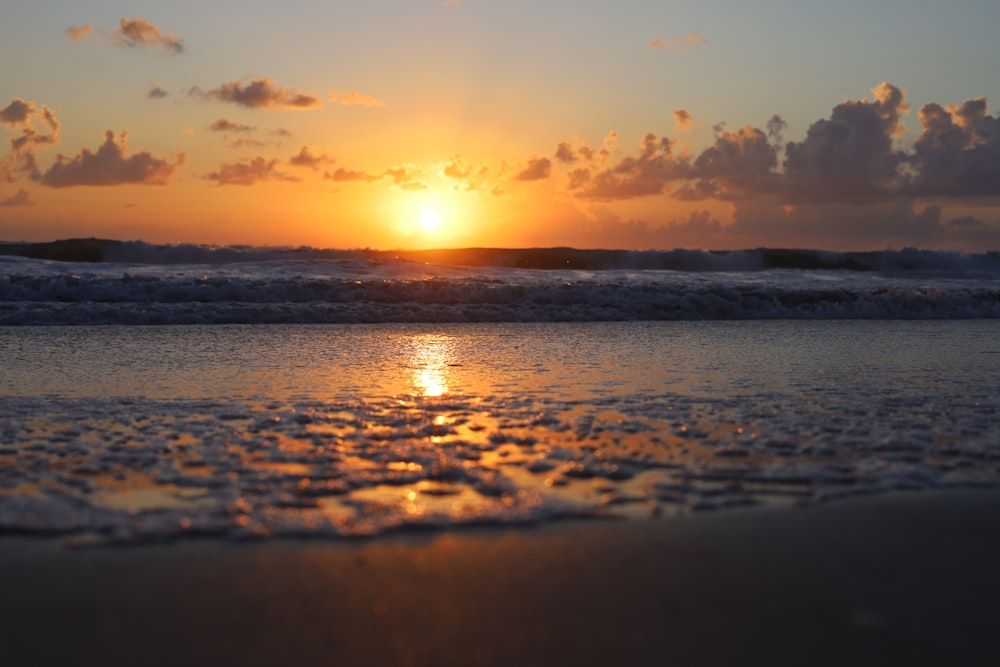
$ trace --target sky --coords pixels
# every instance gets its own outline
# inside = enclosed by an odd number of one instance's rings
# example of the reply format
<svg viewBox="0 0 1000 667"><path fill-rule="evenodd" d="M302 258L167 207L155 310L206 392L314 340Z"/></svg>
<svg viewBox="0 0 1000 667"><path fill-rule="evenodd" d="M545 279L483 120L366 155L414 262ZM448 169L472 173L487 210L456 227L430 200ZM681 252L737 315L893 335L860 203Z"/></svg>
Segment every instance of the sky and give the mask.
<svg viewBox="0 0 1000 667"><path fill-rule="evenodd" d="M993 0L852 0L530 1L526 0L192 1L19 0L5 4L0 32L0 241L43 241L86 236L154 242L387 249L473 246L733 249L765 246L858 250L921 247L975 252L1000 249L1000 43L1000 4Z"/></svg>

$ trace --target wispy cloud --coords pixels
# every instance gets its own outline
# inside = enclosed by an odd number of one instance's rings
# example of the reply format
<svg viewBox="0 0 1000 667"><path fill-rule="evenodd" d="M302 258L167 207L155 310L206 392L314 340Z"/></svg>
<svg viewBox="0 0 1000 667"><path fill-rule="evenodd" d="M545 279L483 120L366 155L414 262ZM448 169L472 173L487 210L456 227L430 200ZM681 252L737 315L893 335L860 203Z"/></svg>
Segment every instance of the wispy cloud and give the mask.
<svg viewBox="0 0 1000 667"><path fill-rule="evenodd" d="M80 41L89 37L96 37L110 40L115 46L133 48L160 48L174 54L184 53L184 45L180 37L164 32L154 24L142 18L121 18L117 29L112 33L100 28L96 28L90 24L69 27L64 31L69 41Z"/></svg>
<svg viewBox="0 0 1000 667"><path fill-rule="evenodd" d="M94 33L95 29L91 24L79 25L81 26L70 27L65 30L67 37L70 41L79 41Z"/></svg>
<svg viewBox="0 0 1000 667"><path fill-rule="evenodd" d="M709 43L709 40L703 36L695 33L691 33L681 37L669 39L653 39L648 45L650 49L659 50L682 54L688 53L704 46Z"/></svg>
<svg viewBox="0 0 1000 667"><path fill-rule="evenodd" d="M674 111L675 130L679 133L685 133L691 131L692 118L689 112L682 108L681 108Z"/></svg>
<svg viewBox="0 0 1000 667"><path fill-rule="evenodd" d="M392 181L394 185L405 191L416 191L429 189L428 185L423 179L423 169L416 165L405 164L403 165L389 168L384 172L383 177L388 178Z"/></svg>
<svg viewBox="0 0 1000 667"><path fill-rule="evenodd" d="M248 186L267 181L296 181L299 180L280 171L278 160L273 158L269 160L262 156L258 156L249 161L227 164L222 165L218 171L210 173L206 178L220 186L229 185L235 185Z"/></svg>
<svg viewBox="0 0 1000 667"><path fill-rule="evenodd" d="M226 118L220 118L209 125L209 130L215 132L246 133L254 131L255 127L232 121Z"/></svg>
<svg viewBox="0 0 1000 667"><path fill-rule="evenodd" d="M20 189L17 193L10 197L0 200L0 207L27 207L35 205L29 194L25 189Z"/></svg>
<svg viewBox="0 0 1000 667"><path fill-rule="evenodd" d="M276 107L281 108L307 109L319 106L320 102L316 95L304 94L278 86L270 78L251 78L246 83L239 81L227 82L212 90L204 91L196 87L189 90L189 95L196 95L253 109Z"/></svg>
<svg viewBox="0 0 1000 667"><path fill-rule="evenodd" d="M334 92L330 94L330 101L341 105L348 106L381 107L385 106L385 102L378 98L361 93L357 91L350 91L345 94L338 92Z"/></svg>
<svg viewBox="0 0 1000 667"><path fill-rule="evenodd" d="M59 143L60 124L53 111L43 104L39 109L35 102L16 98L0 111L0 124L20 132L10 141L11 149L7 156L0 158L0 182L12 183L26 177L36 177L38 173L37 150Z"/></svg>
<svg viewBox="0 0 1000 667"><path fill-rule="evenodd" d="M382 175L375 175L369 174L361 170L351 170L341 167L332 172L325 172L323 176L324 180L330 180L334 182L373 182L381 179Z"/></svg>
<svg viewBox="0 0 1000 667"><path fill-rule="evenodd" d="M115 33L116 40L119 45L133 48L138 47L162 47L177 54L184 51L182 40L176 36L164 33L155 25L141 18L121 18L118 30Z"/></svg>

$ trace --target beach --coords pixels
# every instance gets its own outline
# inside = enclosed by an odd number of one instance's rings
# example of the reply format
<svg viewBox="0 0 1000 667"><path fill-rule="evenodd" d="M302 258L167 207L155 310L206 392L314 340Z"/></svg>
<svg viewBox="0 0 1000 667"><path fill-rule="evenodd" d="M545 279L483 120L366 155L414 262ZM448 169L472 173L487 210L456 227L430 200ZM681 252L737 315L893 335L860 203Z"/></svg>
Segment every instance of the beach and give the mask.
<svg viewBox="0 0 1000 667"><path fill-rule="evenodd" d="M18 258L5 313L18 324L0 327L0 586L0 629L5 663L18 665L331 664L358 665L783 665L984 664L997 657L990 640L998 585L1000 502L1000 353L993 273L888 273L886 288L877 274L843 269L754 269L741 272L476 270L357 259L277 260L249 263L70 266ZM619 319L630 312L668 317Z"/></svg>
<svg viewBox="0 0 1000 667"><path fill-rule="evenodd" d="M997 112L1000 3L823 3L381 2L100 3L4 2L0 30L0 347L0 666L644 667L1000 665L1000 116Z"/></svg>
<svg viewBox="0 0 1000 667"><path fill-rule="evenodd" d="M347 665L736 665L969 665L992 664L1000 654L993 638L1000 581L1000 494L994 491L901 492L802 508L751 509L645 521L567 522L516 529L495 528L406 534L365 541L292 540L239 543L199 540L127 548L67 549L61 541L6 537L0 543L0 625L6 665L336 664Z"/></svg>

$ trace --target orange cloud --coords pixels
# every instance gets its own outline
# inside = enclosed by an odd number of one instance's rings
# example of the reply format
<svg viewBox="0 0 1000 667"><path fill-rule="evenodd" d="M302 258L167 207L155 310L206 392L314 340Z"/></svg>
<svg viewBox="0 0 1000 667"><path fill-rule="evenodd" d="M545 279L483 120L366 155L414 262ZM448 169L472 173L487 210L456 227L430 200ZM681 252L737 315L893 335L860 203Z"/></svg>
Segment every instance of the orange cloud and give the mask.
<svg viewBox="0 0 1000 667"><path fill-rule="evenodd" d="M548 158L540 157L529 159L527 166L513 177L514 180L523 181L531 181L547 179L551 173L551 162Z"/></svg>
<svg viewBox="0 0 1000 667"><path fill-rule="evenodd" d="M65 34L70 41L80 41L92 35L98 36L103 39L112 39L114 45L119 47L138 48L162 48L175 54L181 54L184 50L183 42L179 37L162 32L157 26L142 18L121 18L118 29L110 36L106 30L95 27L89 24L70 27L65 30Z"/></svg>
<svg viewBox="0 0 1000 667"><path fill-rule="evenodd" d="M571 176L570 185L579 188L577 196L598 200L618 200L660 194L671 180L685 178L688 174L686 161L675 159L672 154L673 143L666 137L661 139L648 132L641 141L639 155L635 157L625 157L593 174L576 171ZM605 151L608 156L616 135L612 134L605 141Z"/></svg>
<svg viewBox="0 0 1000 667"><path fill-rule="evenodd" d="M180 53L184 50L182 42L179 37L161 32L159 28L142 18L121 18L119 28L115 34L117 45L133 48L138 47L162 47L175 53Z"/></svg>
<svg viewBox="0 0 1000 667"><path fill-rule="evenodd" d="M321 165L334 162L334 159L329 157L324 154L320 155L315 155L309 150L308 146L304 145L300 147L299 153L289 159L289 164L295 166L306 167L314 170L318 169Z"/></svg>
<svg viewBox="0 0 1000 667"><path fill-rule="evenodd" d="M455 181L452 186L454 190L463 190L467 192L479 191L488 187L487 181L490 174L490 168L482 164L475 166L469 165L459 154L453 154L450 159L435 166L439 174L444 177Z"/></svg>
<svg viewBox="0 0 1000 667"><path fill-rule="evenodd" d="M279 172L277 168L278 160L274 159L268 160L261 155L248 162L242 162L222 165L219 170L208 175L207 180L215 181L217 185L237 185L250 186L259 182L276 180L283 181L297 181L298 179Z"/></svg>
<svg viewBox="0 0 1000 667"><path fill-rule="evenodd" d="M235 122L225 118L220 118L212 123L209 127L210 130L214 132L227 132L242 133L251 132L255 130L254 126L249 126L241 123Z"/></svg>
<svg viewBox="0 0 1000 667"><path fill-rule="evenodd" d="M31 200L30 195L26 190L20 189L16 194L0 201L0 207L24 207L33 206L34 202Z"/></svg>
<svg viewBox="0 0 1000 667"><path fill-rule="evenodd" d="M364 171L350 170L340 167L332 173L326 171L323 176L324 180L330 180L336 182L371 182L381 180L382 176L368 174Z"/></svg>
<svg viewBox="0 0 1000 667"><path fill-rule="evenodd" d="M693 51L707 44L710 40L698 34L692 33L682 37L664 40L659 39L655 39L650 42L649 48L656 50L661 50L683 54Z"/></svg>
<svg viewBox="0 0 1000 667"><path fill-rule="evenodd" d="M245 84L239 81L231 81L204 93L197 87L190 89L189 94L202 96L224 102L237 104L249 108L288 107L302 109L314 107L320 104L319 99L313 95L296 93L295 91L276 86L272 80L268 78L251 79Z"/></svg>
<svg viewBox="0 0 1000 667"><path fill-rule="evenodd" d="M83 39L93 32L94 32L94 27L89 24L78 26L70 27L65 30L67 37L70 41L79 41Z"/></svg>
<svg viewBox="0 0 1000 667"><path fill-rule="evenodd" d="M423 171L420 167L412 165L401 165L403 166L389 168L384 172L383 177L389 178L399 188L406 191L413 191L430 189L423 179Z"/></svg>
<svg viewBox="0 0 1000 667"><path fill-rule="evenodd" d="M363 94L356 91L350 91L342 96L340 92L333 92L330 96L330 101L336 103L347 106L384 107L386 102L375 97Z"/></svg>
<svg viewBox="0 0 1000 667"><path fill-rule="evenodd" d="M122 132L120 144L115 141L114 133L110 130L105 133L105 141L94 153L85 148L75 157L69 159L59 154L55 163L45 172L36 177L44 185L55 188L79 186L102 186L128 184L165 185L176 169L184 163L185 155L181 152L173 163L153 156L148 152L140 152L126 158L127 132Z"/></svg>
<svg viewBox="0 0 1000 667"><path fill-rule="evenodd" d="M6 107L0 110L0 124L20 130L20 135L11 140L11 152L0 161L0 181L12 183L26 176L34 178L38 175L36 152L38 148L58 143L60 124L54 113L44 104L39 111L35 103L16 98ZM49 132L45 134L36 127L36 122L48 127Z"/></svg>
<svg viewBox="0 0 1000 667"><path fill-rule="evenodd" d="M0 123L15 127L27 123L35 111L35 106L33 102L27 102L20 98L16 98L6 107L0 110Z"/></svg>
<svg viewBox="0 0 1000 667"><path fill-rule="evenodd" d="M692 118L689 112L682 108L675 110L673 115L677 132L688 132L691 130Z"/></svg>
<svg viewBox="0 0 1000 667"><path fill-rule="evenodd" d="M266 142L248 137L240 137L233 140L224 142L224 144L227 148L236 149L247 147L256 148L262 148L268 145Z"/></svg>

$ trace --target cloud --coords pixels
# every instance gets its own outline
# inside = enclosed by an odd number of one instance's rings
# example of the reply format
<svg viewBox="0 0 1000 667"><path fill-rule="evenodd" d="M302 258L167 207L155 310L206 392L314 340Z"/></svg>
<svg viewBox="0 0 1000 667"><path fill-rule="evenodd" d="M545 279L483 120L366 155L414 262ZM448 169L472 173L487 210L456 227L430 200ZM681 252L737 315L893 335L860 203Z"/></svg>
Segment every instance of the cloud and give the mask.
<svg viewBox="0 0 1000 667"><path fill-rule="evenodd" d="M926 104L919 112L923 133L909 146L905 146L903 118L909 109L905 91L885 81L872 89L872 98L846 101L834 106L829 116L811 123L804 139L781 144L788 124L776 113L760 128L748 126L728 131L724 122L715 125L715 142L696 155L676 154L673 141L647 132L635 153L620 157L614 132L606 137L599 152L569 141L558 143L554 156L556 163L565 166L568 189L576 198L600 201L617 201L662 194L681 201L766 199L786 205L803 206L842 202L854 205L938 197L1000 197L1000 115L989 116L985 98L970 99L959 105ZM693 120L682 108L673 114L679 130Z"/></svg>
<svg viewBox="0 0 1000 667"><path fill-rule="evenodd" d="M293 90L276 86L270 78L256 78L245 83L238 81L230 81L212 90L204 92L195 87L189 93L254 109L274 107L288 107L296 109L305 109L318 106L320 102L318 98L312 95L298 93Z"/></svg>
<svg viewBox="0 0 1000 667"><path fill-rule="evenodd" d="M830 118L814 122L808 129L806 138L801 142L790 142L785 146L784 174L789 196L797 199L824 200L867 200L883 198L898 184L901 177L900 168L904 161L903 153L894 147L893 139L904 131L899 117L910 108L905 101L905 91L884 82L872 90L875 100L846 101L834 107Z"/></svg>
<svg viewBox="0 0 1000 667"><path fill-rule="evenodd" d="M20 189L16 194L0 201L0 207L26 207L35 205L29 194L25 189Z"/></svg>
<svg viewBox="0 0 1000 667"><path fill-rule="evenodd" d="M766 128L768 137L772 139L775 144L780 145L782 142L782 138L784 130L787 129L788 124L779 115L775 114L767 121Z"/></svg>
<svg viewBox="0 0 1000 667"><path fill-rule="evenodd" d="M94 27L89 24L78 26L70 27L65 30L67 37L70 41L79 41L85 38L94 32Z"/></svg>
<svg viewBox="0 0 1000 667"><path fill-rule="evenodd" d="M262 148L268 145L266 142L256 139L243 136L238 137L238 138L224 142L225 146L232 149L238 149L247 147L254 148Z"/></svg>
<svg viewBox="0 0 1000 667"><path fill-rule="evenodd" d="M333 92L330 96L330 101L336 103L346 106L385 107L385 102L375 97L363 94L356 91L350 91L342 96L340 92Z"/></svg>
<svg viewBox="0 0 1000 667"><path fill-rule="evenodd" d="M750 238L763 239L769 245L793 245L801 247L825 247L845 249L897 247L912 245L930 246L939 245L949 237L941 222L941 209L936 206L919 207L908 201L889 201L873 203L864 206L843 202L820 203L803 206L782 206L765 200L735 202L731 232Z"/></svg>
<svg viewBox="0 0 1000 667"><path fill-rule="evenodd" d="M688 176L686 162L675 159L672 154L673 143L666 137L661 139L652 133L647 133L641 141L639 154L635 157L624 157L609 167L597 171L587 176L578 172L571 176L571 185L577 185L577 197L608 201L661 194L672 179ZM609 156L616 135L609 135L605 142L605 156Z"/></svg>
<svg viewBox="0 0 1000 667"><path fill-rule="evenodd" d="M562 142L557 145L557 149L555 155L556 159L565 164L571 164L579 160L572 146L567 142Z"/></svg>
<svg viewBox="0 0 1000 667"><path fill-rule="evenodd" d="M423 171L419 166L411 165L404 165L397 167L391 167L384 172L383 177L389 178L396 186L405 191L416 191L429 189L428 185L423 179Z"/></svg>
<svg viewBox="0 0 1000 667"><path fill-rule="evenodd" d="M79 186L102 186L128 184L163 185L167 183L174 172L185 160L184 154L179 154L173 163L144 151L126 158L127 132L122 132L120 143L116 143L114 133L110 130L105 133L105 142L94 152L84 148L76 157L68 158L59 154L54 164L36 178L44 185L55 188Z"/></svg>
<svg viewBox="0 0 1000 667"><path fill-rule="evenodd" d="M7 156L0 159L0 181L11 183L25 177L35 177L39 173L36 153L38 149L58 143L60 124L53 111L43 104L39 110L36 103L17 98L0 111L0 125L5 125L16 130L20 130L20 134L10 141L11 149ZM39 130L39 124L48 129L48 134Z"/></svg>
<svg viewBox="0 0 1000 667"><path fill-rule="evenodd" d="M692 118L689 112L682 108L681 108L674 111L673 115L675 123L675 130L678 132L688 132L691 130Z"/></svg>
<svg viewBox="0 0 1000 667"><path fill-rule="evenodd" d="M454 181L451 188L468 192L478 191L488 187L489 183L490 169L481 163L477 166L469 165L459 154L453 154L450 159L436 166L441 175Z"/></svg>
<svg viewBox="0 0 1000 667"><path fill-rule="evenodd" d="M767 135L759 129L748 126L734 131L727 131L717 126L715 143L704 151L695 159L690 172L691 176L700 179L693 189L684 191L688 195L680 198L719 198L728 199L742 196L757 195L774 191L778 184L778 176L775 170L778 164L777 149L769 143Z"/></svg>
<svg viewBox="0 0 1000 667"><path fill-rule="evenodd" d="M333 173L325 172L323 176L324 180L330 180L336 182L373 182L381 179L382 175L370 175L363 171L352 170L348 170L344 168L338 168Z"/></svg>
<svg viewBox="0 0 1000 667"><path fill-rule="evenodd" d="M161 31L157 26L142 18L122 18L119 22L119 28L111 35L108 31L88 24L70 27L65 30L65 34L70 41L81 41L91 36L98 37L102 39L110 39L115 46L133 48L160 48L178 55L184 51L183 41L178 37Z"/></svg>
<svg viewBox="0 0 1000 667"><path fill-rule="evenodd" d="M300 147L299 153L289 159L289 164L295 166L304 167L316 170L322 165L334 162L334 159L325 155L314 155L305 144Z"/></svg>
<svg viewBox="0 0 1000 667"><path fill-rule="evenodd" d="M275 159L268 160L261 155L249 161L222 165L218 171L210 173L206 178L220 186L227 185L240 185L247 186L266 181L296 181L297 179L282 173L277 169L279 160Z"/></svg>
<svg viewBox="0 0 1000 667"><path fill-rule="evenodd" d="M579 161L590 162L594 159L598 152L585 145L577 147L568 142L562 142L557 145L555 157L558 161L564 164L572 164ZM601 151L602 154L606 155L607 151Z"/></svg>
<svg viewBox="0 0 1000 667"><path fill-rule="evenodd" d="M209 127L210 131L217 132L247 133L254 131L255 127L232 121L225 118L220 118L213 122Z"/></svg>
<svg viewBox="0 0 1000 667"><path fill-rule="evenodd" d="M160 87L159 86L155 86L147 92L147 97L154 99L161 99L167 97L169 93Z"/></svg>
<svg viewBox="0 0 1000 667"><path fill-rule="evenodd" d="M177 54L184 51L182 40L178 37L161 32L159 28L142 18L121 18L119 24L119 28L115 34L118 45L132 48L141 47L162 47Z"/></svg>
<svg viewBox="0 0 1000 667"><path fill-rule="evenodd" d="M527 167L513 176L513 180L524 181L529 181L542 180L550 177L552 164L548 158L540 157L529 159Z"/></svg>
<svg viewBox="0 0 1000 667"><path fill-rule="evenodd" d="M463 180L469 178L472 174L472 168L467 165L461 156L455 154L447 161L442 165L441 172L444 176L457 180Z"/></svg>
<svg viewBox="0 0 1000 667"><path fill-rule="evenodd" d="M324 172L323 180L330 180L336 182L361 182L370 183L386 179L390 180L393 185L405 191L420 191L430 189L430 187L423 178L423 170L417 165L403 165L396 167L391 167L379 174L372 174L362 171L339 168L332 172Z"/></svg>
<svg viewBox="0 0 1000 667"><path fill-rule="evenodd" d="M961 216L951 220L946 223L947 226L962 229L974 229L986 226L985 222L973 216Z"/></svg>
<svg viewBox="0 0 1000 667"><path fill-rule="evenodd" d="M16 98L6 107L0 111L0 123L10 126L15 127L27 124L29 120L35 112L35 104L32 102L26 102L20 98Z"/></svg>
<svg viewBox="0 0 1000 667"><path fill-rule="evenodd" d="M914 144L914 153L908 160L917 173L906 189L911 196L941 196L948 197L971 196L1000 196L1000 115L993 117L987 116L987 102L984 98L966 100L961 106L949 105L945 108L936 103L927 104L918 112L923 131Z"/></svg>
<svg viewBox="0 0 1000 667"><path fill-rule="evenodd" d="M678 149L674 140L646 132L636 150L622 151L611 132L597 151L574 139L557 143L550 168L560 170L572 202L589 202L583 215L607 208L596 204L657 196L674 203L665 210L688 206L687 202L706 202L707 211L668 223L614 222L630 238L668 238L707 243L715 247L744 247L754 244L850 249L904 246L984 248L1000 244L1000 223L993 212L984 216L979 211L1000 208L1000 114L990 115L985 98L969 99L960 104L927 103L919 111L921 133L908 141L904 121L910 108L904 89L883 81L866 99L848 100L833 106L829 115L810 124L803 139L783 142L789 125L776 113L760 125L728 129L724 122L714 126L714 142L694 155ZM695 120L681 108L673 117L678 133ZM958 201L964 198L976 206L974 215ZM728 220L720 222L721 205L729 209Z"/></svg>
<svg viewBox="0 0 1000 667"><path fill-rule="evenodd" d="M706 38L696 33L691 33L681 37L666 40L656 39L652 40L648 45L650 49L659 50L682 54L688 53L702 47L710 41Z"/></svg>

